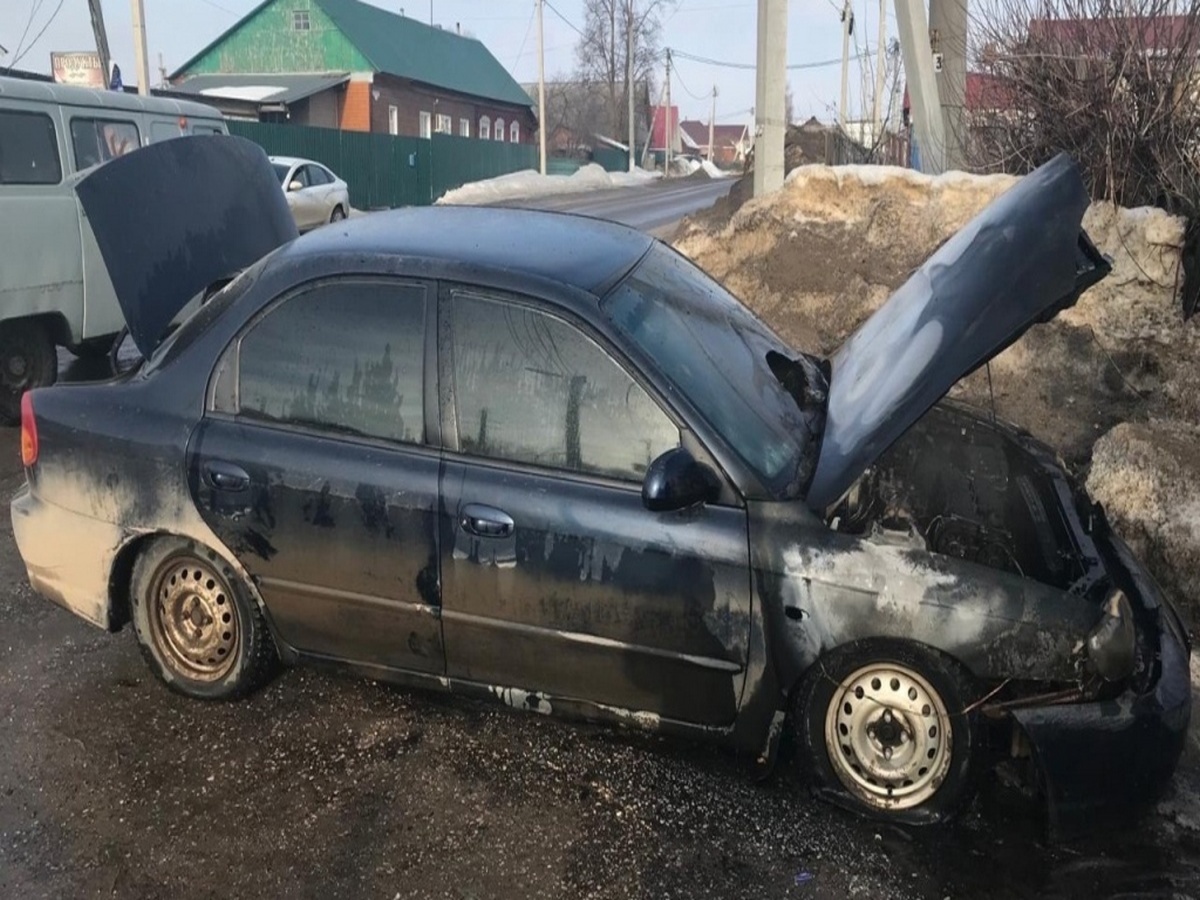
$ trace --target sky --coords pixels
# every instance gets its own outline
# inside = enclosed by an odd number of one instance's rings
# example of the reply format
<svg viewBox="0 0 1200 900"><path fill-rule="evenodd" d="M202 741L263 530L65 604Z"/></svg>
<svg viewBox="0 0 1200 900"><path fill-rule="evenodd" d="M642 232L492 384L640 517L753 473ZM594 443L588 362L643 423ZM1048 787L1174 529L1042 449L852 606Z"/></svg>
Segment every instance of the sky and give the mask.
<svg viewBox="0 0 1200 900"><path fill-rule="evenodd" d="M788 71L796 118L802 120L812 115L827 121L835 118L840 86L841 23L836 0L789 0L787 43L789 66L833 60L835 64ZM0 62L0 66L12 66L49 73L51 51L95 50L86 0L0 0ZM663 46L691 55L746 66L754 63L756 52L756 3L752 0L678 0L663 14ZM538 76L533 0L432 0L434 22L449 28L460 27L482 41L519 82L534 82ZM259 0L144 0L152 83L159 83L159 58L170 73L258 4ZM717 87L716 122L732 124L752 123L755 87L754 69L718 66L675 56L671 102L681 108L682 117L709 120L713 86ZM568 77L575 66L576 30L582 26L584 0L549 0L545 15L546 78ZM106 0L103 9L113 59L120 65L126 85L136 82L130 0ZM876 48L879 0L852 0L856 23L850 49ZM429 21L430 0L368 0L375 5ZM853 58L850 69L850 112L857 118L863 73ZM894 16L889 15L888 36L895 37Z"/></svg>

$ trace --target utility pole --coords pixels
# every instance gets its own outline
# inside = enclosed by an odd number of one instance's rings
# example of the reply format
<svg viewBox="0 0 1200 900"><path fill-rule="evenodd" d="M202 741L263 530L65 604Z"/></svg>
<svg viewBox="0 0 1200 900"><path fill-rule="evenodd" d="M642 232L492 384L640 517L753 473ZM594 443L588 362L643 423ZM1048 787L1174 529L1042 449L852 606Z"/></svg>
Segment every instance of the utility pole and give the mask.
<svg viewBox="0 0 1200 900"><path fill-rule="evenodd" d="M930 43L930 33L923 0L895 0L898 30L905 72L909 91L913 126L921 171L932 174L945 172L945 125L939 100L939 90Z"/></svg>
<svg viewBox="0 0 1200 900"><path fill-rule="evenodd" d="M671 50L667 47L666 54L666 79L665 83L666 97L665 115L666 119L664 131L665 137L665 154L664 177L670 178L673 143L673 120L671 104Z"/></svg>
<svg viewBox="0 0 1200 900"><path fill-rule="evenodd" d="M787 44L787 0L758 0L758 16L755 114L756 118L753 194L758 197L782 187L785 173L784 147L785 137L785 100Z"/></svg>
<svg viewBox="0 0 1200 900"><path fill-rule="evenodd" d="M145 26L144 5L142 0L131 0L133 25L135 58L138 80L138 93L143 96L148 96L150 92L150 81Z"/></svg>
<svg viewBox="0 0 1200 900"><path fill-rule="evenodd" d="M537 7L539 75L538 90L539 143L540 157L540 173L543 175L547 174L547 145L545 99L545 74L543 17L544 5L544 0L536 0Z"/></svg>
<svg viewBox="0 0 1200 900"><path fill-rule="evenodd" d="M165 86L168 80L168 74L164 64L163 55L160 51L158 54L158 69L160 76L160 85Z"/></svg>
<svg viewBox="0 0 1200 900"><path fill-rule="evenodd" d="M944 131L944 166L946 170L965 168L965 119L964 115L966 72L966 51L968 12L966 0L929 0L929 37L932 50L942 65L934 67Z"/></svg>
<svg viewBox="0 0 1200 900"><path fill-rule="evenodd" d="M635 41L634 36L634 19L635 15L634 0L628 0L627 19L627 51L626 84L628 99L628 171L632 173L635 169L634 148L636 137L635 124L634 75L635 71L634 60Z"/></svg>
<svg viewBox="0 0 1200 900"><path fill-rule="evenodd" d="M887 37L886 21L887 11L887 0L879 0L879 13L876 74L873 108L874 133L873 144L880 145L883 131L882 124L882 98L885 85L885 48Z"/></svg>
<svg viewBox="0 0 1200 900"><path fill-rule="evenodd" d="M710 162L714 162L714 143L715 113L716 99L718 95L718 89L714 84L712 94L712 102L710 114L708 152L708 158Z"/></svg>
<svg viewBox="0 0 1200 900"><path fill-rule="evenodd" d="M853 11L849 0L844 0L841 14L842 30L841 84L839 110L839 122L844 127L847 122L848 94L849 59L849 42L853 27Z"/></svg>
<svg viewBox="0 0 1200 900"><path fill-rule="evenodd" d="M101 6L101 0L88 0L93 31L101 67L104 74L106 90L110 85L111 79L111 59Z"/></svg>

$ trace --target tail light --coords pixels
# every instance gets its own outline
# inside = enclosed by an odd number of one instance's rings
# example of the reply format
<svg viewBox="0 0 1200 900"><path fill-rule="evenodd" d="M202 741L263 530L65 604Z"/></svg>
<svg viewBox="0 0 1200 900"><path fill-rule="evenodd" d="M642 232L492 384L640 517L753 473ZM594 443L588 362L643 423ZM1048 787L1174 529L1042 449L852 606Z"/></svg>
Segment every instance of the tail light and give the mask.
<svg viewBox="0 0 1200 900"><path fill-rule="evenodd" d="M37 429L32 400L31 392L25 392L21 400L21 451L22 461L25 467L31 467L37 462L39 449Z"/></svg>

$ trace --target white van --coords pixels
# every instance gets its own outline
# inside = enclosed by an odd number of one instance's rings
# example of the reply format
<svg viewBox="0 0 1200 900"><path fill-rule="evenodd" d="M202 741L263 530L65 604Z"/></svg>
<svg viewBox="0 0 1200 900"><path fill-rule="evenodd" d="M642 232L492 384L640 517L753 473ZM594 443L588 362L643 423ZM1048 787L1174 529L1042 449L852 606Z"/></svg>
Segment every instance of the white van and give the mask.
<svg viewBox="0 0 1200 900"><path fill-rule="evenodd" d="M218 110L192 102L0 77L0 423L19 421L20 398L26 389L52 383L57 375L57 346L65 346L78 355L105 354L125 323L90 227L81 212L73 188L77 174L144 145L187 135L228 133Z"/></svg>

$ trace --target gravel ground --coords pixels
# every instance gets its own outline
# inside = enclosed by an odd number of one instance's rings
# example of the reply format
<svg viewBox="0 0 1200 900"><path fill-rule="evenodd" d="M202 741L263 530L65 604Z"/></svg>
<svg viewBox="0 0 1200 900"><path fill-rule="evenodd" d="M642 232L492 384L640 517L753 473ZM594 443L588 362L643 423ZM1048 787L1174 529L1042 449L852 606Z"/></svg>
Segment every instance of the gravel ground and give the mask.
<svg viewBox="0 0 1200 900"><path fill-rule="evenodd" d="M360 897L521 898L531 897L830 898L1200 896L1200 747L1195 738L1172 795L1146 818L1072 846L1046 846L1029 802L990 778L972 814L952 829L916 834L867 823L812 800L786 772L760 783L740 760L719 750L432 696L313 670L286 671L261 693L239 704L207 704L176 697L150 678L129 632L107 636L34 595L27 585L5 516L0 539L0 761L0 898ZM0 495L7 496L21 483L15 430L0 430Z"/></svg>

